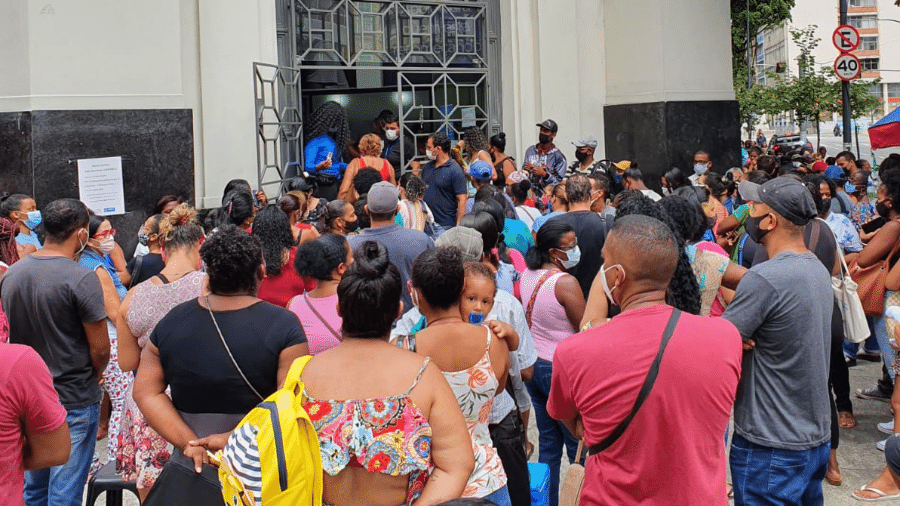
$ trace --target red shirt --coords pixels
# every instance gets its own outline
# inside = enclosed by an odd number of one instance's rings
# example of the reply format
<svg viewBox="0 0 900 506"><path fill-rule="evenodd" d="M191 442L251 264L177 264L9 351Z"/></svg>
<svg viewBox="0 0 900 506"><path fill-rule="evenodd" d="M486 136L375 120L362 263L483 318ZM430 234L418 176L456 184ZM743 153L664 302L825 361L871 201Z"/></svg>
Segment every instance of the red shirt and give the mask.
<svg viewBox="0 0 900 506"><path fill-rule="evenodd" d="M24 440L23 427L27 426L34 434L43 434L55 430L66 423L67 412L61 405L48 368L38 354L29 346L14 344L0 344L0 429L0 493L3 503L12 506L24 506L23 494L24 478L23 452Z"/></svg>
<svg viewBox="0 0 900 506"><path fill-rule="evenodd" d="M732 324L722 319L701 317L684 313L663 355L658 377L648 397L620 439L602 453L587 458L585 479L581 499L581 505L653 505L668 506L678 504L727 505L725 494L726 464L724 436L734 401L740 373L742 346L740 335ZM573 336L560 343L554 356L552 383L547 409L550 416L562 420L583 416L586 445L596 444L603 440L629 413L658 350L664 329L673 309L669 306L660 305L623 312L605 325Z"/></svg>
<svg viewBox="0 0 900 506"><path fill-rule="evenodd" d="M303 278L295 270L294 264L297 247L293 247L290 251L288 262L283 265L281 269L281 273L277 276L271 277L267 276L261 283L258 293L258 297L263 300L281 307L287 307L288 302L295 296L304 293L307 289Z"/></svg>

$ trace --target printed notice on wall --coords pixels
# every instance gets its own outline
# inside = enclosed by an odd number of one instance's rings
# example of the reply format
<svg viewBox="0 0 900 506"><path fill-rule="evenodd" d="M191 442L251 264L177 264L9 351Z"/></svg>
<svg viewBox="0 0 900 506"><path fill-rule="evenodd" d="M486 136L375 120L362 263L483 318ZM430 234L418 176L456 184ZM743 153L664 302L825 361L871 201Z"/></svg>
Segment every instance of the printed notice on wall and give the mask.
<svg viewBox="0 0 900 506"><path fill-rule="evenodd" d="M476 111L475 107L462 107L461 110L462 127L465 128L474 127L477 125L476 118Z"/></svg>
<svg viewBox="0 0 900 506"><path fill-rule="evenodd" d="M86 206L97 214L102 216L124 214L125 210L122 168L122 157L109 157L107 158L81 159L77 160L79 191L80 199Z"/></svg>

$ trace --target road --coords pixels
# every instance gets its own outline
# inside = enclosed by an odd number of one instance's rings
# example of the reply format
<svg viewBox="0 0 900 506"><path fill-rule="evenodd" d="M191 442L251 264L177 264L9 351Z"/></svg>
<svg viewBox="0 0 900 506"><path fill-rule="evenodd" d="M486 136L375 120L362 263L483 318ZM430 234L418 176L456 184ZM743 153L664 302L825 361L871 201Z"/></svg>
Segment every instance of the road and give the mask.
<svg viewBox="0 0 900 506"><path fill-rule="evenodd" d="M833 133L833 123L829 122L821 124L821 135L820 142L817 146L816 135L815 131L807 135L808 138L815 148L820 145L826 147L827 151L827 156L834 156L843 150L843 137L836 137ZM867 131L863 128L859 133L859 152L858 157L872 162L873 154L870 145ZM900 148L889 148L874 152L877 161L880 162L890 154L896 152L900 153ZM853 139L853 147L852 151L856 154L857 150L856 138L854 134ZM763 130L768 139L774 134L773 130Z"/></svg>

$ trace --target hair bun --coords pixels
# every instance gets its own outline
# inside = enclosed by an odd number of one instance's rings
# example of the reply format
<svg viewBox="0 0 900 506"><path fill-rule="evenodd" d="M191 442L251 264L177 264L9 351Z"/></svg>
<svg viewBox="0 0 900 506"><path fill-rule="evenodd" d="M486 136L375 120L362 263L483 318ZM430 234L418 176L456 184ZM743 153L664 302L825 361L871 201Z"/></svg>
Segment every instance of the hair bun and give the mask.
<svg viewBox="0 0 900 506"><path fill-rule="evenodd" d="M388 269L390 265L389 254L385 246L378 242L374 241L365 241L356 250L354 254L354 263L352 266L356 274L368 279L376 279L382 277Z"/></svg>
<svg viewBox="0 0 900 506"><path fill-rule="evenodd" d="M497 134L499 139L506 141L506 136L505 132L499 132L501 133Z"/></svg>

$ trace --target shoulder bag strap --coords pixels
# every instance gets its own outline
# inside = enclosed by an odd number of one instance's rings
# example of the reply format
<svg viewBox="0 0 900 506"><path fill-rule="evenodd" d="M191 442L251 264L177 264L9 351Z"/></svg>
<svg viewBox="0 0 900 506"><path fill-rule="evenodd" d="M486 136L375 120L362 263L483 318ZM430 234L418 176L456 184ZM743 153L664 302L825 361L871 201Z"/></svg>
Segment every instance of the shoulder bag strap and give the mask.
<svg viewBox="0 0 900 506"><path fill-rule="evenodd" d="M332 334L339 342L343 340L340 333L335 331L329 324L325 319L313 306L310 301L307 293L304 293L304 299L307 304L309 308L313 313L324 325Z"/></svg>
<svg viewBox="0 0 900 506"><path fill-rule="evenodd" d="M265 399L255 388L249 381L236 361L217 323L210 305L208 295L206 297L207 308L219 337L233 365L245 383L261 401Z"/></svg>
<svg viewBox="0 0 900 506"><path fill-rule="evenodd" d="M561 271L554 269L550 269L543 274L538 281L527 305L525 318L530 328L532 324L532 314L538 293L543 284L553 275Z"/></svg>
<svg viewBox="0 0 900 506"><path fill-rule="evenodd" d="M615 443L622 435L627 428L650 393L658 375L661 362L665 349L677 326L677 324L682 312L674 308L668 322L661 340L659 351L653 362L636 399L635 403L630 412L622 422L603 440L599 444L591 445L588 449L588 456L602 452Z"/></svg>
<svg viewBox="0 0 900 506"><path fill-rule="evenodd" d="M137 279L141 269L143 259L143 255L136 257L135 261L134 268L131 273L131 280L128 287L130 290L135 284L135 280Z"/></svg>

